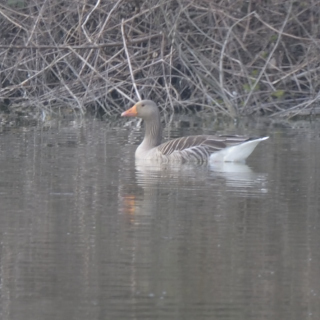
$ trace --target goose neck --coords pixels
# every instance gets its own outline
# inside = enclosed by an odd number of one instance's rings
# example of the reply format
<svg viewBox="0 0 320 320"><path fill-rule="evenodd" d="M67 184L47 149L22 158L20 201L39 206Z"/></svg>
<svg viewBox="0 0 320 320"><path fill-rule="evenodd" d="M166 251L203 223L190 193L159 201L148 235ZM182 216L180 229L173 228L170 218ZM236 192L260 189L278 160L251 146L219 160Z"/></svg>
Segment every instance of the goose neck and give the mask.
<svg viewBox="0 0 320 320"><path fill-rule="evenodd" d="M142 143L146 149L150 149L155 147L159 145L161 142L161 138L162 130L161 126L160 117L157 117L157 118L150 120L145 121L145 134L144 139Z"/></svg>

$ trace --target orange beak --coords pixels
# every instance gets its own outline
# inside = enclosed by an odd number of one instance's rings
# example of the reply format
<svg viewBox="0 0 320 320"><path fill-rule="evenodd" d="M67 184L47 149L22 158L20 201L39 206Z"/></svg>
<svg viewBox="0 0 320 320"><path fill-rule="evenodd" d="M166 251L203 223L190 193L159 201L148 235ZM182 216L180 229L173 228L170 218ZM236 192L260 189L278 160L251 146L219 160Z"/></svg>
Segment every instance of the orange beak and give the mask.
<svg viewBox="0 0 320 320"><path fill-rule="evenodd" d="M133 107L127 110L121 114L121 117L125 116L130 117L135 117L137 116L137 112L136 105L133 106Z"/></svg>

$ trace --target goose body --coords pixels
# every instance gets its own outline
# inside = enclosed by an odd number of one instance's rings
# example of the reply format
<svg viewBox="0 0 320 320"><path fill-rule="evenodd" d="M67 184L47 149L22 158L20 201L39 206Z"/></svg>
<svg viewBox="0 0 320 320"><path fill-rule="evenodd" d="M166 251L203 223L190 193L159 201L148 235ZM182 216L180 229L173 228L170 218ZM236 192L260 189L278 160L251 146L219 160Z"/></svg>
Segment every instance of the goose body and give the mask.
<svg viewBox="0 0 320 320"><path fill-rule="evenodd" d="M164 162L217 162L244 161L250 155L258 144L262 141L268 139L268 137L256 138L252 138L244 136L218 135L197 135L178 138L162 143L161 140L162 129L160 119L160 114L158 108L154 102L149 100L144 100L137 103L131 108L120 115L123 116L138 117L143 119L145 123L145 135L143 141L138 147L135 153L136 159L154 160Z"/></svg>

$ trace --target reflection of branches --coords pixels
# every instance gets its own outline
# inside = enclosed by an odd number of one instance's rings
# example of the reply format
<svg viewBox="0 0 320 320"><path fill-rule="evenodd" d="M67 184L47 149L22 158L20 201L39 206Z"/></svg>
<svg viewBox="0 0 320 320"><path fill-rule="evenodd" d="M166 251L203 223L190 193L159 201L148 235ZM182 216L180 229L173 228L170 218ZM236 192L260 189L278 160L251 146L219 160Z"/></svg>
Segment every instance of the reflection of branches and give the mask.
<svg viewBox="0 0 320 320"><path fill-rule="evenodd" d="M233 117L237 114L249 114L261 111L278 115L288 115L287 110L292 110L296 114L309 112L319 100L317 93L320 89L319 20L316 16L315 4L310 0L308 6L273 0L266 6L252 2L234 1L210 1L204 0L196 1L169 0L103 1L97 0L92 4L82 4L77 1L32 0L24 7L11 7L0 4L0 14L2 21L0 42L1 72L0 99L7 98L12 108L19 105L35 105L45 109L67 105L84 112L87 107L101 108L109 115L120 113L119 106L123 107L141 97L153 99L160 104L183 108L191 106L211 110L218 114L227 114ZM296 106L292 107L294 101L300 101Z"/></svg>

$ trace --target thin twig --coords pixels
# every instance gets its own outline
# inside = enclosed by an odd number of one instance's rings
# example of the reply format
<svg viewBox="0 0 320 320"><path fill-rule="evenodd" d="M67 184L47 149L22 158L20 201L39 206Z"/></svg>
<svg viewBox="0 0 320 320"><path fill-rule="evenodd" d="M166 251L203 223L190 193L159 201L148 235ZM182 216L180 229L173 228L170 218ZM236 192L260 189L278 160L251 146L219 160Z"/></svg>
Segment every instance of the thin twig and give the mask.
<svg viewBox="0 0 320 320"><path fill-rule="evenodd" d="M292 7L292 2L293 0L290 1L290 6L288 12L284 21L279 32L279 34L276 42L273 48L269 54L263 67L255 81L251 87L250 91L245 101L244 102L244 107L245 109L247 105L250 100L253 93L256 87L260 80L266 69L269 65L270 61L273 56L276 49L277 49L281 39L281 36L290 16Z"/></svg>
<svg viewBox="0 0 320 320"><path fill-rule="evenodd" d="M141 99L141 97L137 88L134 77L131 64L129 53L127 48L125 36L124 29L124 19L122 19L121 27L121 31L122 35L123 43L127 58L129 70L130 70L130 74L133 86L135 90L137 96L140 101Z"/></svg>
<svg viewBox="0 0 320 320"><path fill-rule="evenodd" d="M92 14L97 8L100 4L101 0L97 0L96 4L94 6L90 12L88 14L85 20L82 24L81 27L86 37L88 42L91 43L93 42L90 38L86 30L85 26L90 18Z"/></svg>

